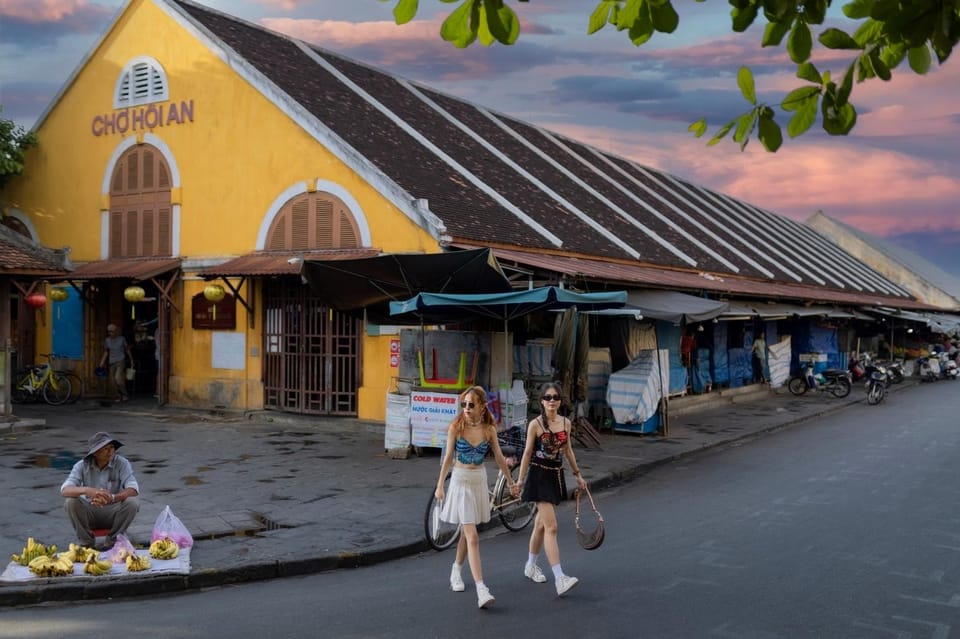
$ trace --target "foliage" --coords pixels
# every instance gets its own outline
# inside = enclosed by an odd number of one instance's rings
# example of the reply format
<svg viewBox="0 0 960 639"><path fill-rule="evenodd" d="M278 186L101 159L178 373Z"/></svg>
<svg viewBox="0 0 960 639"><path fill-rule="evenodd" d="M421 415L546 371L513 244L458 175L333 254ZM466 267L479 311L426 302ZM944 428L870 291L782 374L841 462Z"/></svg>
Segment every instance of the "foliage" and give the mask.
<svg viewBox="0 0 960 639"><path fill-rule="evenodd" d="M828 72L820 72L811 60L814 43L812 25L823 25L831 0L729 0L732 31L743 32L760 17L767 22L760 41L763 48L784 46L796 69L796 77L807 82L786 94L778 107L789 116L787 135L794 138L808 131L820 113L823 129L830 135L846 135L856 125L857 111L850 99L855 84L874 79L889 81L893 72L905 59L911 71L923 75L929 71L934 55L939 65L945 64L960 36L960 0L852 0L842 7L845 16L859 25L852 34L837 28L826 28L815 38L825 49L850 51L851 61L837 83ZM464 48L479 40L483 45L515 43L520 34L519 20L505 0L439 0L445 3L461 3L443 22L440 36L457 47ZM586 31L589 35L609 26L625 33L636 47L648 42L655 33L672 34L679 25L679 17L669 0L600 0L588 18ZM732 130L734 142L744 149L754 134L768 151L775 152L782 143L781 126L776 122L774 106L757 102L752 72L744 66L736 77L743 97L751 104L750 110L721 127L707 143L714 146ZM395 1L394 15L397 25L414 19L419 6L418 0L380 0L384 2ZM699 138L707 132L707 121L703 117L688 128Z"/></svg>
<svg viewBox="0 0 960 639"><path fill-rule="evenodd" d="M0 117L0 190L4 187L9 179L22 173L24 166L24 157L27 150L37 144L37 139L34 131L26 132L22 127L15 125L13 121ZM0 106L0 116L2 116L2 106Z"/></svg>

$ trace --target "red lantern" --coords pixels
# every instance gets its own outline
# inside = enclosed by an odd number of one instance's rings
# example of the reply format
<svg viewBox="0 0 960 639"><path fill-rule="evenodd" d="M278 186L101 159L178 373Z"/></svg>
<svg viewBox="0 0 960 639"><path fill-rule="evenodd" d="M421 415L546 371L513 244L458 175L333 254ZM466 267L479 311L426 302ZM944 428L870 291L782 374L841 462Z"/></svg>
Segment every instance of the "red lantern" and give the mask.
<svg viewBox="0 0 960 639"><path fill-rule="evenodd" d="M43 307L47 304L47 299L45 295L41 293L33 293L25 297L26 304L34 309L38 309Z"/></svg>

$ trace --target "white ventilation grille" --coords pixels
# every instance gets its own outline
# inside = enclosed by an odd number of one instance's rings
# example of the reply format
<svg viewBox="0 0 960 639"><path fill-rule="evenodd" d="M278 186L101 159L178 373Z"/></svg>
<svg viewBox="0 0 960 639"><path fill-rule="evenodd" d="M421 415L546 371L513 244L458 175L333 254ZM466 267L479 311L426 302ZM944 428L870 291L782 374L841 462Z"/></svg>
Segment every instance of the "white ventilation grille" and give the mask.
<svg viewBox="0 0 960 639"><path fill-rule="evenodd" d="M154 58L139 57L130 61L124 68L118 78L114 99L114 108L118 109L139 105L165 101L169 100L169 93L166 75L161 65Z"/></svg>

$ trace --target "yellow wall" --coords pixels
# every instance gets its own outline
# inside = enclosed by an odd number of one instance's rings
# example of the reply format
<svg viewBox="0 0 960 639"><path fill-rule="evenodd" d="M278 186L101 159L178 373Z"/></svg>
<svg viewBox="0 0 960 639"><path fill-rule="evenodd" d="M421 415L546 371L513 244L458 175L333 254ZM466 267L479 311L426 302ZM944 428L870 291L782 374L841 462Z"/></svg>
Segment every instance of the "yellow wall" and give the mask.
<svg viewBox="0 0 960 639"><path fill-rule="evenodd" d="M93 135L94 118L116 116L112 106L117 77L132 57L149 56L157 60L167 73L169 104L192 104L193 120L151 129L171 153L182 182L173 192L174 204L180 204L180 257L184 258L183 327L175 312L172 319L171 402L175 404L250 409L262 408L261 362L252 352L261 348L261 321L249 330L245 310L238 304L237 329L246 335L247 367L245 371L211 369L211 331L190 329L189 301L206 283L192 278L191 260L216 260L252 252L265 214L282 192L299 183L319 179L333 182L349 192L361 208L371 232L370 245L387 252L438 251L437 243L353 171L341 162L149 0L132 2L38 129L39 147L29 153L24 177L15 180L5 192L3 205L28 215L43 244L52 247L70 246L74 263L101 260L101 212L110 201L102 186L113 156L123 141L136 133ZM363 346L365 377L360 399L360 417L382 420L390 370L383 353L385 338L367 338Z"/></svg>

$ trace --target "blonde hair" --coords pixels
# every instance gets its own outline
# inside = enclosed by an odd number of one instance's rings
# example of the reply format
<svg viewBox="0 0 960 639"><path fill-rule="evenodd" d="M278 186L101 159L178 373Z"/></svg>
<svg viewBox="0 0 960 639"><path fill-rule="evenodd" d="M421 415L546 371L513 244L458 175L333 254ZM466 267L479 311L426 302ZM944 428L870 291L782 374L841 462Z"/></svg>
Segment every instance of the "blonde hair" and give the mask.
<svg viewBox="0 0 960 639"><path fill-rule="evenodd" d="M496 426L496 422L488 406L486 389L479 385L474 385L461 392L458 398L458 413L452 424L457 428L458 432L462 432L467 423L463 408L459 407L459 403L466 401L469 396L473 395L476 401L476 408L481 409L481 416L480 421L485 426Z"/></svg>

